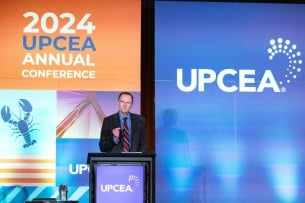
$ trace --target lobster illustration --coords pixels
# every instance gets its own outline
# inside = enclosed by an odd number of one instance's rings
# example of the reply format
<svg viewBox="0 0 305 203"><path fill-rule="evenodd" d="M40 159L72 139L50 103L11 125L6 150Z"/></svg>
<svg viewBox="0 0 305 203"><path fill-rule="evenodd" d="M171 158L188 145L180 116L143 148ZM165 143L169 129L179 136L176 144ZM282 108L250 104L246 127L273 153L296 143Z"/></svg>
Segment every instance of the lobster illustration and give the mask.
<svg viewBox="0 0 305 203"><path fill-rule="evenodd" d="M3 106L1 110L1 116L4 122L8 123L10 127L13 131L12 135L17 133L16 140L19 136L23 136L25 143L22 148L26 148L36 143L36 140L32 140L30 132L31 132L38 129L32 127L34 126L33 119L31 115L32 110L32 106L28 100L24 99L19 99L18 103L20 108L21 108L19 112L19 116L18 116L10 110L10 108L6 105Z"/></svg>

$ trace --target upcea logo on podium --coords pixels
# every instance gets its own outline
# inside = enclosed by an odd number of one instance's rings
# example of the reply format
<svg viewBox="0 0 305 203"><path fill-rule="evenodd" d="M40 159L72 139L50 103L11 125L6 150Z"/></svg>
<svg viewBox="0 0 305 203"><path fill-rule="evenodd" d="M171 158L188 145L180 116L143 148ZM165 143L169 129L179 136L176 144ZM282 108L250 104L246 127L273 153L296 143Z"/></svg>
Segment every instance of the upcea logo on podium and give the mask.
<svg viewBox="0 0 305 203"><path fill-rule="evenodd" d="M144 171L145 170L144 165L122 164L123 165L117 164L112 165L102 164L97 164L95 167L95 179L96 183L95 188L96 198L96 202L110 202L123 203L144 202L144 185L145 184Z"/></svg>
<svg viewBox="0 0 305 203"><path fill-rule="evenodd" d="M139 178L137 176L133 175L129 175L128 180L129 184L102 184L101 187L101 191L104 192L133 192L137 189L140 184Z"/></svg>
<svg viewBox="0 0 305 203"><path fill-rule="evenodd" d="M183 69L178 67L177 72L177 86L181 91L186 92L191 92L196 90L200 92L205 92L205 86L209 84L216 83L218 87L221 91L230 93L235 92L262 92L267 89L270 89L274 92L286 92L286 85L291 84L293 80L297 79L298 74L301 72L302 68L303 61L301 58L301 52L297 49L297 45L292 43L289 39L278 38L276 39L270 39L269 44L270 47L266 50L269 55L269 60L275 60L276 55L281 54L287 57L289 62L282 80L275 77L271 69L266 69L260 79L261 80L256 81L256 69L224 69L217 73L212 69L191 69L190 79L183 77ZM225 83L225 77L227 76L234 77L238 78L238 85L231 84L229 85ZM189 85L185 85L183 81L190 81Z"/></svg>

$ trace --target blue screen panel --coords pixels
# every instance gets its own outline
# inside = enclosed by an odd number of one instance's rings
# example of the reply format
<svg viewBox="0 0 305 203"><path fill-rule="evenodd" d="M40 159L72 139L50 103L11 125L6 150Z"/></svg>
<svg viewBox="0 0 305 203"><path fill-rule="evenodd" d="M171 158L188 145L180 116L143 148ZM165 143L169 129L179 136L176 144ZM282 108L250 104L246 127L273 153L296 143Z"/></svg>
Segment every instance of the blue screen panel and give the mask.
<svg viewBox="0 0 305 203"><path fill-rule="evenodd" d="M305 17L305 4L239 3L176 1L156 1L155 49L156 67L155 73L156 147L157 155L156 202L211 202L215 203L232 202L263 202L276 203L301 202L304 198L304 174L304 150L301 143L304 143L305 97L305 73L304 69L305 31L303 24Z"/></svg>

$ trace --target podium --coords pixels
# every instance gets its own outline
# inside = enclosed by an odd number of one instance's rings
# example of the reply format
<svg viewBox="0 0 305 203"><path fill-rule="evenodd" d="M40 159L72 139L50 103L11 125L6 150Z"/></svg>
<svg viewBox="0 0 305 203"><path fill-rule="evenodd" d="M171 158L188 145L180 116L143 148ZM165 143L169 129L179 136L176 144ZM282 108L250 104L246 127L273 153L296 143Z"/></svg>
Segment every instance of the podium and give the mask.
<svg viewBox="0 0 305 203"><path fill-rule="evenodd" d="M89 202L92 203L114 202L119 203L155 203L155 153L137 153L131 152L129 153L88 153L87 162L89 165Z"/></svg>

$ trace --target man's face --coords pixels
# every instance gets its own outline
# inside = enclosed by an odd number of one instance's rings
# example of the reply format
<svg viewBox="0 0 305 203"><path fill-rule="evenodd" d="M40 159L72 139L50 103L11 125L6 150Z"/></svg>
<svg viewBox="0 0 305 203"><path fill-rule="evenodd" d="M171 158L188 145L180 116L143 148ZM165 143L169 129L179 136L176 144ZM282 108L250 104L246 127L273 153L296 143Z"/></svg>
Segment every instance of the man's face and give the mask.
<svg viewBox="0 0 305 203"><path fill-rule="evenodd" d="M126 114L129 112L132 107L132 99L130 95L126 95L124 94L119 98L118 105L119 109L121 113Z"/></svg>

